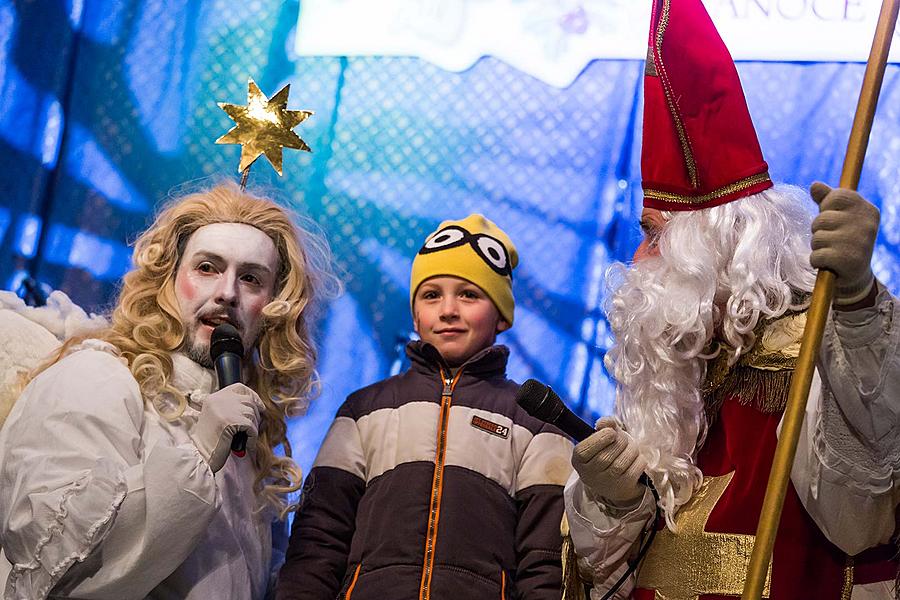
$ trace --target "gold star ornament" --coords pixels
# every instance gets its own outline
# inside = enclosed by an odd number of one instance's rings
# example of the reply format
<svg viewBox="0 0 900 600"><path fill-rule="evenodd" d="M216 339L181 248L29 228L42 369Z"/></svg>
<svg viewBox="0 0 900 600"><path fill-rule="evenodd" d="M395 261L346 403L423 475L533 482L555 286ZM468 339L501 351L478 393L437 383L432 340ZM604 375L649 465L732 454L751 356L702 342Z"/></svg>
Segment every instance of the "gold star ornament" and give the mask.
<svg viewBox="0 0 900 600"><path fill-rule="evenodd" d="M278 174L282 176L282 149L286 147L311 152L310 148L292 129L314 114L310 110L287 110L290 85L286 85L270 99L266 97L251 77L248 82L247 106L242 106L220 102L218 104L236 124L232 129L215 141L216 144L238 144L242 146L240 163L238 171L245 174L254 161L261 155L265 156Z"/></svg>

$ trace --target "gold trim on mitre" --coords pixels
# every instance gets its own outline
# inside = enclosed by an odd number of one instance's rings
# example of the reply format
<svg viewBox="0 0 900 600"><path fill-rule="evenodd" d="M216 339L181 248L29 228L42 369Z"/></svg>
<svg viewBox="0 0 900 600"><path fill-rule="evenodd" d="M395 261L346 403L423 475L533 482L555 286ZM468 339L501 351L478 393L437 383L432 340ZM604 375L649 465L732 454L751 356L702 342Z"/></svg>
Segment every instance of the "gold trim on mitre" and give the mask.
<svg viewBox="0 0 900 600"><path fill-rule="evenodd" d="M670 86L662 54L662 46L666 29L668 25L671 0L663 0L660 18L658 22L655 38L656 54L659 59L658 64L654 63L654 69L661 81L668 108L674 122L691 184L695 188L699 187L698 173L690 142L680 115L677 110L673 91Z"/></svg>
<svg viewBox="0 0 900 600"><path fill-rule="evenodd" d="M654 77L659 77L656 69L653 48L648 46L647 56L645 60L645 76Z"/></svg>
<svg viewBox="0 0 900 600"><path fill-rule="evenodd" d="M771 181L768 171L762 173L750 176L728 185L724 186L706 194L698 196L692 196L673 193L651 189L644 189L643 194L645 198L669 202L685 204L702 204L743 190L766 181Z"/></svg>

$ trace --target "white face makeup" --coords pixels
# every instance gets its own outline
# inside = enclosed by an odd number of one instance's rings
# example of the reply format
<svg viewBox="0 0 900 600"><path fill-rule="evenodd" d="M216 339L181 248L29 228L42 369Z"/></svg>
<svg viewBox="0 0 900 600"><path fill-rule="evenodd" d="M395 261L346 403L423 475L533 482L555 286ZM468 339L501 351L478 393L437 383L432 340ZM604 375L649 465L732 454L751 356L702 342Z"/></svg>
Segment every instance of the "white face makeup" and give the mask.
<svg viewBox="0 0 900 600"><path fill-rule="evenodd" d="M175 291L182 322L185 328L184 351L196 362L208 367L212 367L209 357L210 336L215 326L226 322L232 324L240 333L245 350L249 350L257 341L262 325L262 309L273 299L279 265L277 251L271 238L253 226L237 223L218 223L200 227L188 240L176 272Z"/></svg>

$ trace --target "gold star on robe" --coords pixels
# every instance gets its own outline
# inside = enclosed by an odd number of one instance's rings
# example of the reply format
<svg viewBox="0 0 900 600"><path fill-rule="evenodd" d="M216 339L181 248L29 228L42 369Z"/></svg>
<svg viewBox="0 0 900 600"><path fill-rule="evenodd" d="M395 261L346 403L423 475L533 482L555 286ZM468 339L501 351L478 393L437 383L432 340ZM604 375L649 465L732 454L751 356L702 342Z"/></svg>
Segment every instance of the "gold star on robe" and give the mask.
<svg viewBox="0 0 900 600"><path fill-rule="evenodd" d="M639 570L636 587L655 590L655 600L697 600L700 595L711 594L741 597L755 539L754 535L705 532L709 517L734 476L734 472L718 477L705 477L702 486L677 513L675 519L678 534L666 529L660 530ZM770 593L771 563L762 595L767 599Z"/></svg>
<svg viewBox="0 0 900 600"><path fill-rule="evenodd" d="M292 129L312 115L313 111L303 110L286 110L290 86L286 85L270 99L265 96L251 77L248 82L247 106L243 106L219 102L218 104L231 118L236 124L232 129L215 141L216 144L242 144L241 157L238 171L243 172L261 155L265 155L278 174L282 176L282 149L286 147L311 152L310 148Z"/></svg>

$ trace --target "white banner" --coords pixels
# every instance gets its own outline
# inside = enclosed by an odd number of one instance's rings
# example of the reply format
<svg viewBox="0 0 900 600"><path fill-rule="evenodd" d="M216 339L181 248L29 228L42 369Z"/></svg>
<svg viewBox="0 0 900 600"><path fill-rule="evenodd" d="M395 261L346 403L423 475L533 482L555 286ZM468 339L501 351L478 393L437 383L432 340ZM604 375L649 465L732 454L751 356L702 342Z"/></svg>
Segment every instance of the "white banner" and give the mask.
<svg viewBox="0 0 900 600"><path fill-rule="evenodd" d="M463 71L483 56L490 55L552 85L567 87L592 59L644 59L647 51L650 0L302 0L295 47L300 56L415 56L452 71ZM735 60L796 61L866 61L881 4L881 0L703 0ZM900 60L899 42L893 43L891 61Z"/></svg>

